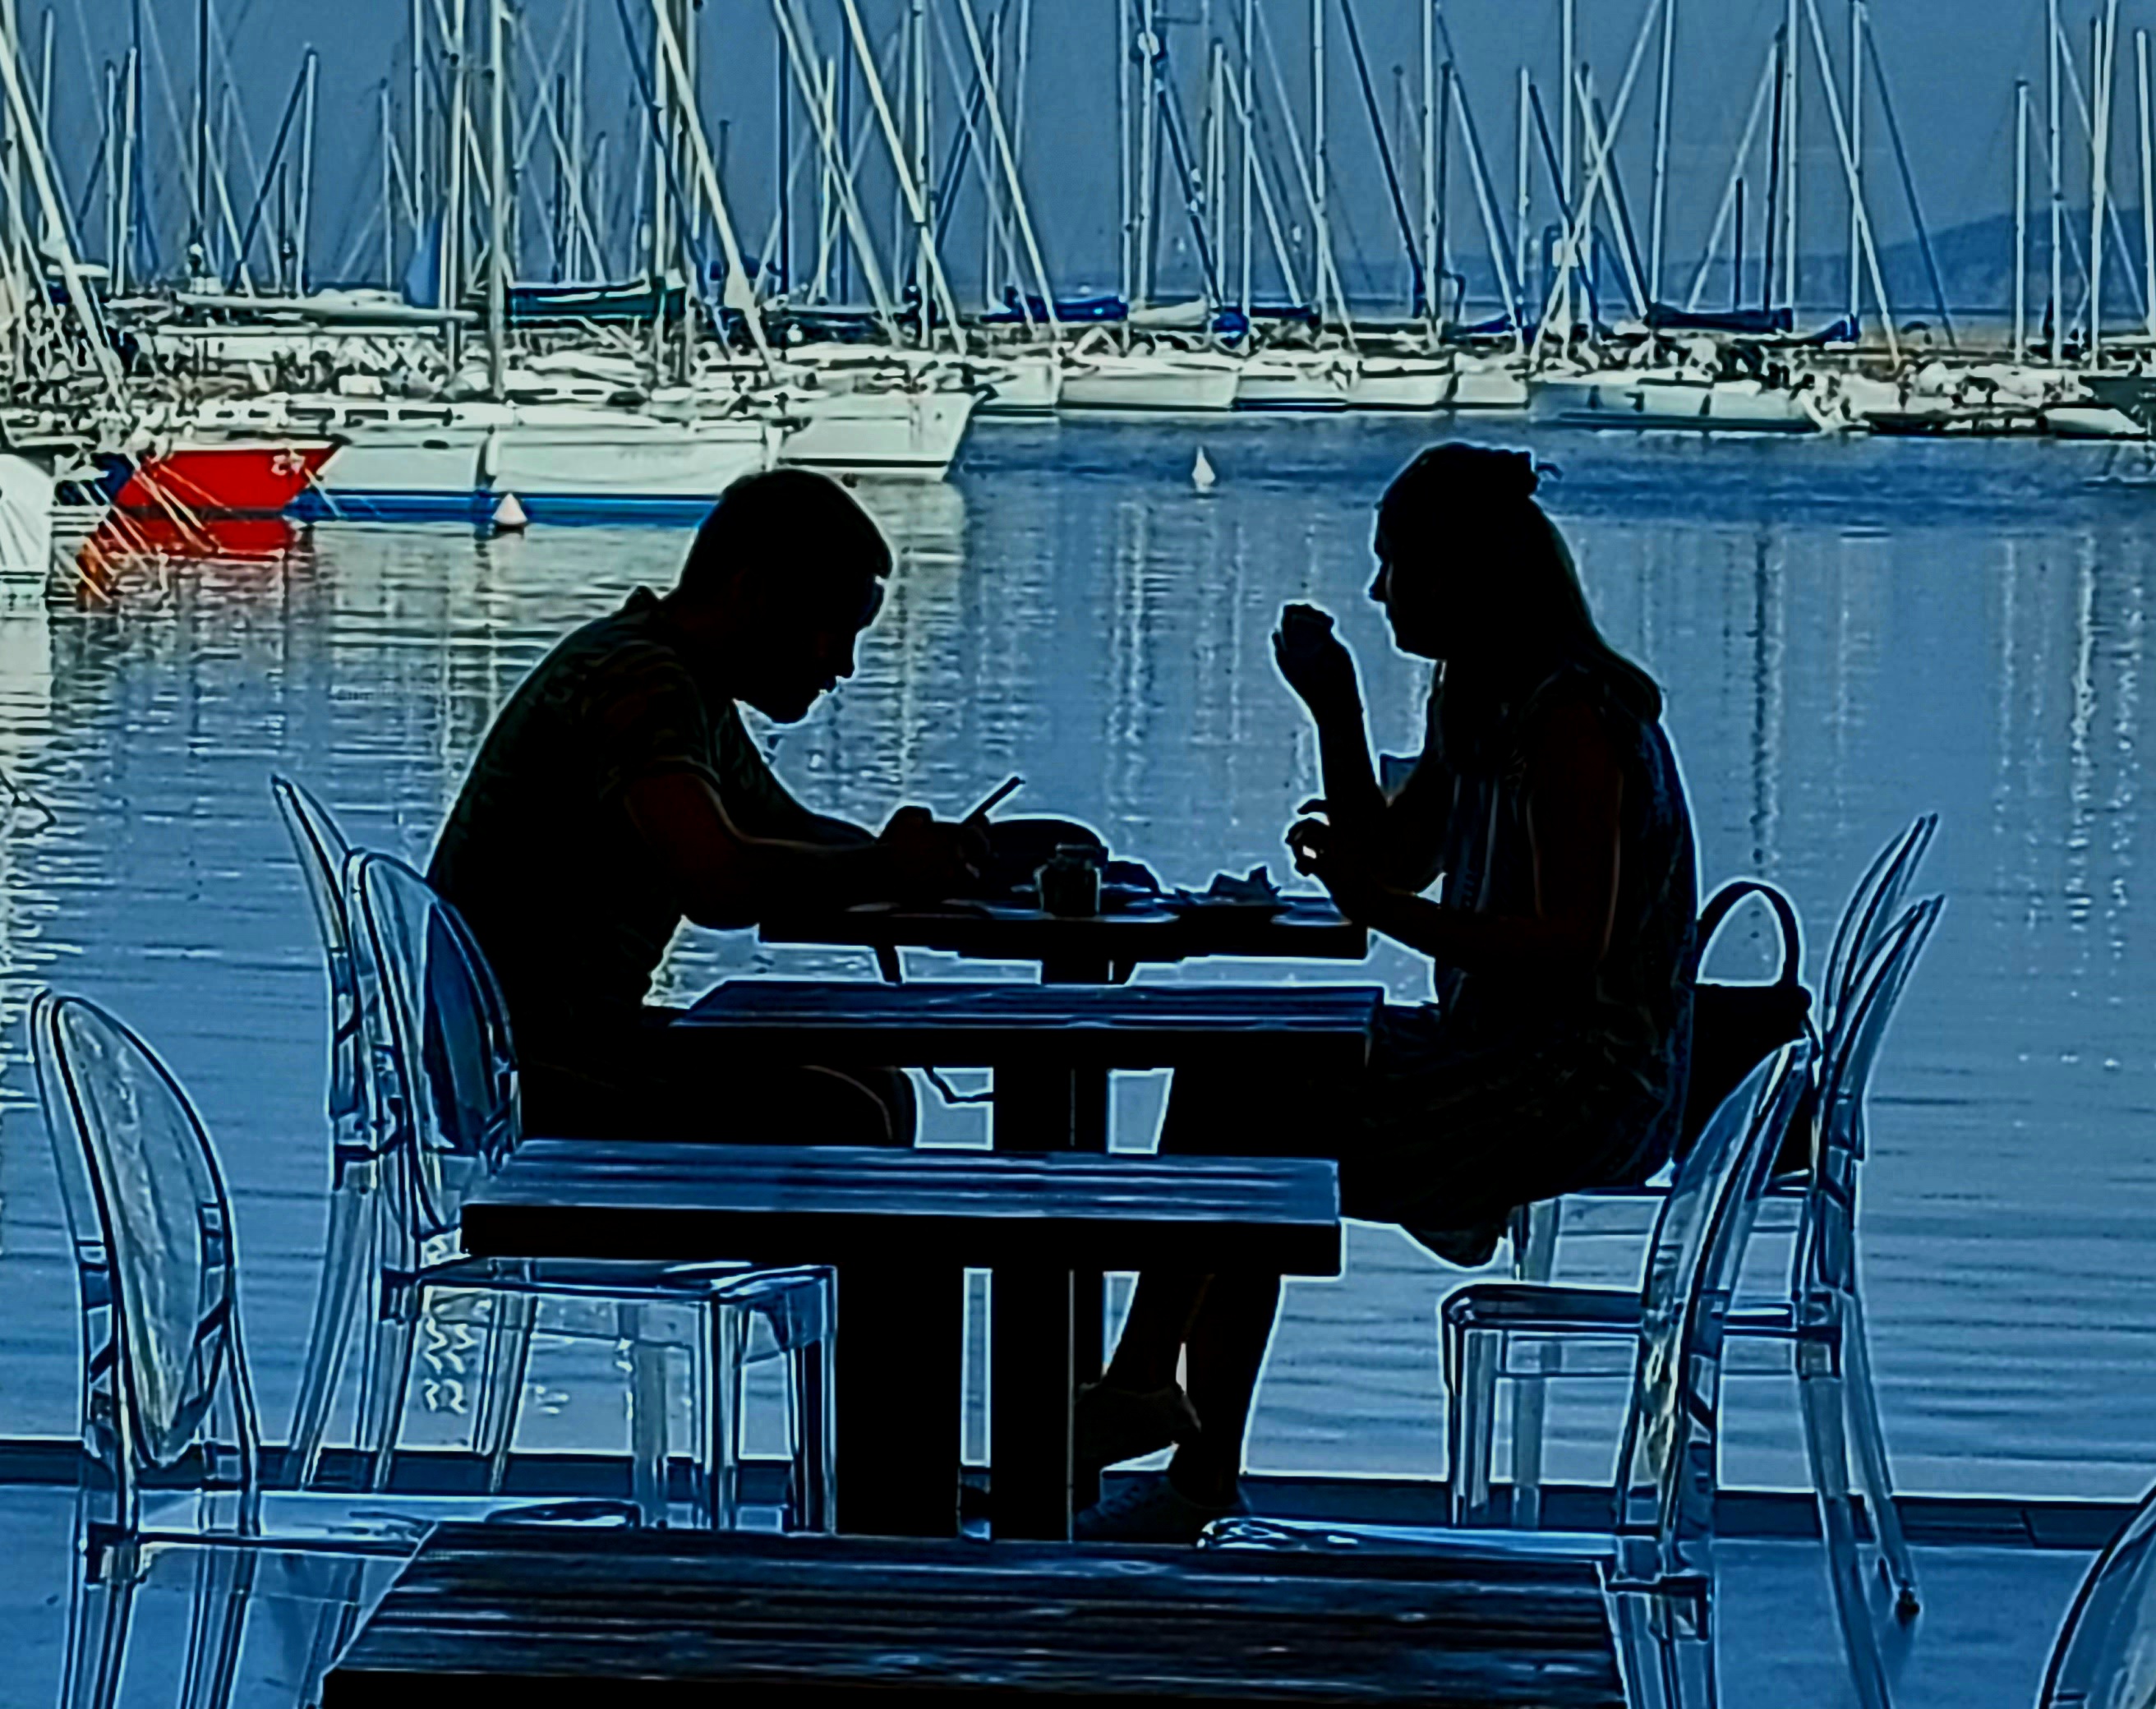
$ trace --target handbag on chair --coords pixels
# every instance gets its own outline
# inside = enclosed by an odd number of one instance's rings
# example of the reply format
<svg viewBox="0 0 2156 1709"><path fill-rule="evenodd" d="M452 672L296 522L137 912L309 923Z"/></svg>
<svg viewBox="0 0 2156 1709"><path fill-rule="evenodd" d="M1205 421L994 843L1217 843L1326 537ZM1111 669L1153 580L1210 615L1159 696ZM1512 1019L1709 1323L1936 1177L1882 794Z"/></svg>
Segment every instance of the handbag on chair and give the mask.
<svg viewBox="0 0 2156 1709"><path fill-rule="evenodd" d="M1784 890L1764 880L1742 878L1723 885L1707 901L1698 917L1693 966L1694 1014L1691 1061L1685 1106L1676 1148L1681 1157L1726 1097L1774 1050L1811 1030L1811 994L1801 980L1802 939L1795 908ZM1776 917L1781 941L1780 964L1776 978L1768 983L1732 983L1700 980L1696 975L1720 926L1738 905L1754 896L1763 901ZM1810 1123L1792 1122L1774 1168L1778 1175L1810 1167Z"/></svg>

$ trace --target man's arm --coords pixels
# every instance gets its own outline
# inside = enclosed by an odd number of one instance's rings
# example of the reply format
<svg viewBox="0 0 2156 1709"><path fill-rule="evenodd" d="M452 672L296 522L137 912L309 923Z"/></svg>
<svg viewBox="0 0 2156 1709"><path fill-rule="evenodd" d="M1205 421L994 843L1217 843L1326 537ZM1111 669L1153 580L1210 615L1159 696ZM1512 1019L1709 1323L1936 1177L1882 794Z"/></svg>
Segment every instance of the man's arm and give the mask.
<svg viewBox="0 0 2156 1709"><path fill-rule="evenodd" d="M902 809L880 838L840 821L808 817L845 834L845 840L747 836L734 825L709 777L693 769L675 767L647 773L625 784L621 798L627 814L686 916L698 925L719 929L741 928L785 911L834 910L865 901L892 898L937 898L952 893L968 877L969 844L959 827L937 824L920 809Z"/></svg>

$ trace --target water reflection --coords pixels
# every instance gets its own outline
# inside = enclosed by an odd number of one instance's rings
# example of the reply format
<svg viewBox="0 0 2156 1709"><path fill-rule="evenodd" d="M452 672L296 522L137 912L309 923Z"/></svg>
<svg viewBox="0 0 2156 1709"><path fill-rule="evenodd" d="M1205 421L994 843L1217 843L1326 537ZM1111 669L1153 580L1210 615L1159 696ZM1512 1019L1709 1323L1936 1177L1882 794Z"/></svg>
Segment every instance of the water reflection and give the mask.
<svg viewBox="0 0 2156 1709"><path fill-rule="evenodd" d="M1704 880L1766 870L1797 896L1817 967L1840 900L1875 847L1922 809L1944 815L1929 876L1952 900L1880 1070L1865 1243L1889 1433L1902 1481L1914 1489L2133 1494L2156 1459L2143 1346L2156 1307L2116 1260L2156 1208L2156 1163L2147 1144L2156 966L2135 954L2143 635L2156 522L2130 495L2087 491L2071 448L2025 445L1688 446L1615 439L1547 441L1565 472L1549 489L1613 638L1657 670L1695 803ZM567 628L674 574L685 533L566 529L479 542L466 531L321 526L269 561L206 560L139 602L0 603L0 767L54 808L55 824L0 837L0 975L60 978L111 1002L165 1050L207 1112L239 1196L251 1338L272 1434L289 1407L319 1234L321 995L308 918L265 793L272 768L308 780L367 842L420 858L486 723L532 661ZM1280 833L1317 780L1306 721L1275 677L1265 641L1282 600L1316 598L1363 659L1373 733L1392 752L1416 746L1428 672L1392 652L1366 588L1371 505L1423 431L1412 421L1209 423L1218 491L1194 494L1186 433L1106 424L983 430L951 485L860 489L893 536L900 568L855 679L807 723L760 733L811 804L876 823L903 798L962 807L1011 771L1029 779L1018 805L1086 819L1173 883L1265 861L1286 876ZM1260 1463L1431 1472L1440 1462L1431 1304L1450 1278L1386 1230L1356 1230L1345 1281L1294 1290L1253 1442ZM18 1051L0 1068L0 1273L18 1308L0 1376L0 1434L71 1429L73 1318L49 1169ZM619 1386L558 1347L542 1357L530 1445L585 1445L619 1434ZM1729 1472L1738 1480L1802 1481L1790 1404L1766 1384L1732 1397ZM865 971L848 952L767 952L747 937L690 935L664 973L676 993L741 967ZM1553 1475L1604 1469L1607 1413L1591 1395L1554 1411ZM1742 978L1768 935L1738 919L1716 963ZM1427 989L1411 957L1383 954L1368 972L1404 998ZM1158 1106L1157 1082L1119 1090L1134 1132ZM1247 964L1190 967L1169 978L1266 977ZM969 1132L969 1116L935 1111L939 1133Z"/></svg>

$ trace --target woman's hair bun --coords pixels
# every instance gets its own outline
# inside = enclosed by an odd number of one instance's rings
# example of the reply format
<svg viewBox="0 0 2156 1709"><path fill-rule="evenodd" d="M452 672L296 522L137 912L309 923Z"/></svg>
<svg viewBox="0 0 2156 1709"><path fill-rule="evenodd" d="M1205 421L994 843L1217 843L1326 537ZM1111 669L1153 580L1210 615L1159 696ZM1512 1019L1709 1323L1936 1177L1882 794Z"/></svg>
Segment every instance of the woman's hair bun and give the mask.
<svg viewBox="0 0 2156 1709"><path fill-rule="evenodd" d="M1392 485L1382 509L1420 502L1486 506L1526 502L1537 491L1541 476L1532 453L1455 442L1433 445L1419 453Z"/></svg>

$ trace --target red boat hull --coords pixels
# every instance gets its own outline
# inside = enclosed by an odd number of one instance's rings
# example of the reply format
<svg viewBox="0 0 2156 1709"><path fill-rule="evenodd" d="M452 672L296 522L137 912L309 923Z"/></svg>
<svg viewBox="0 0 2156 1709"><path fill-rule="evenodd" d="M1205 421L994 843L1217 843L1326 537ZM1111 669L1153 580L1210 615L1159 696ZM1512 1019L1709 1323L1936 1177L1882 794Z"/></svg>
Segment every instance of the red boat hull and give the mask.
<svg viewBox="0 0 2156 1709"><path fill-rule="evenodd" d="M124 511L186 516L273 516L280 515L326 462L336 448L321 441L181 445L140 462L113 498L116 507Z"/></svg>

